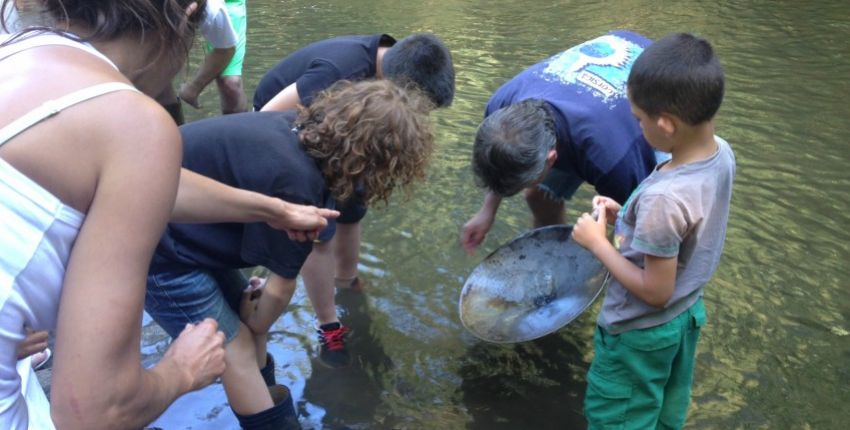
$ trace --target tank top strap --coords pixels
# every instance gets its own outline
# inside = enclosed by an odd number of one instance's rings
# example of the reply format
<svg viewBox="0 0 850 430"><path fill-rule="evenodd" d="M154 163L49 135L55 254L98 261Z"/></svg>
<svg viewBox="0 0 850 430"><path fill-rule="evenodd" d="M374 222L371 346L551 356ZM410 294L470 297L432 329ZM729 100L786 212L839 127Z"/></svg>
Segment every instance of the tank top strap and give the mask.
<svg viewBox="0 0 850 430"><path fill-rule="evenodd" d="M111 60L88 43L68 38L74 35L70 33L59 34L51 33L43 33L21 39L10 44L0 47L0 61L18 53L31 49L47 46L64 46L79 49L95 56L104 61L117 70L119 69ZM15 35L3 34L0 37L0 43L7 41Z"/></svg>
<svg viewBox="0 0 850 430"><path fill-rule="evenodd" d="M49 100L8 124L0 130L0 147L19 134L44 120L54 116L67 108L87 100L112 92L124 90L139 92L136 88L126 83L112 82L90 86L76 91L61 97L57 99Z"/></svg>

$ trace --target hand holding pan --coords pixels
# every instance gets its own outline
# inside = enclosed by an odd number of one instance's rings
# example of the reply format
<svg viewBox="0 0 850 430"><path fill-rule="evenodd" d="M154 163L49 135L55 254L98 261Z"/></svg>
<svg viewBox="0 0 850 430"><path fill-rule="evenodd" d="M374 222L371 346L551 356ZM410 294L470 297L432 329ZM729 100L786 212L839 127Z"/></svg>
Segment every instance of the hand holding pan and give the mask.
<svg viewBox="0 0 850 430"><path fill-rule="evenodd" d="M499 247L484 259L472 272L464 284L459 301L460 318L464 326L476 336L486 341L500 343L522 342L538 338L564 327L588 308L600 293L608 279L608 272L597 258L571 239L572 225L554 225L534 229Z"/></svg>

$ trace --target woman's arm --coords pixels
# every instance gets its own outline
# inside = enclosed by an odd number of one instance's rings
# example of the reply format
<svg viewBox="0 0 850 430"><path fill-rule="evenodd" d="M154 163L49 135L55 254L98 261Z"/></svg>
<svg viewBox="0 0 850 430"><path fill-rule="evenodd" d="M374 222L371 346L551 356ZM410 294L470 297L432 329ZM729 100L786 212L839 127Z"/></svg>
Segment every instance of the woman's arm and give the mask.
<svg viewBox="0 0 850 430"><path fill-rule="evenodd" d="M180 395L208 384L224 370L223 336L211 320L189 328L176 340L160 362L149 371L140 366L140 333L147 272L152 254L172 210L179 176L181 151L178 131L164 111L147 98L133 94L124 97L136 103L122 103L123 108L100 114L98 131L90 140L98 152L94 168L97 172L96 191L69 259L58 314L56 353L51 394L51 413L57 427L63 429L140 428L157 417Z"/></svg>
<svg viewBox="0 0 850 430"><path fill-rule="evenodd" d="M234 188L186 169L182 168L176 202L169 221L181 223L205 223L236 222L241 223L264 222L277 229L286 231L293 240L313 240L316 233L327 225L327 219L335 218L339 215L338 211L291 203L255 192Z"/></svg>

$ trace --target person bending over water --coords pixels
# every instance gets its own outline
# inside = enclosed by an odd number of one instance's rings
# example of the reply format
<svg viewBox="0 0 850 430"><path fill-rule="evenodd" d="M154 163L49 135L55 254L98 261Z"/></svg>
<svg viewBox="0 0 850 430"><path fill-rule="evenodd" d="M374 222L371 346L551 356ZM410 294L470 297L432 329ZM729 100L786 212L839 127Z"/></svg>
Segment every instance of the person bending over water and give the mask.
<svg viewBox="0 0 850 430"><path fill-rule="evenodd" d="M354 83L342 81L320 94L310 106L287 112L250 112L200 120L180 127L184 142L184 164L186 168L233 186L304 204L332 207L335 200L346 200L361 186L367 203L386 202L396 186L406 187L425 176L425 166L432 152L433 138L427 116L431 105L417 91L405 89L387 80ZM260 223L191 225L173 223L168 226L156 250L149 274L145 309L171 335L176 337L187 322L214 317L226 335L226 372L221 376L229 402L243 429L299 427L287 388L274 383L274 364L265 351L266 333L288 305L293 293L296 278L313 246L312 242L298 243ZM265 265L272 272L257 302L239 303L248 282L237 269ZM331 225L320 234L321 240L329 240L336 226Z"/></svg>
<svg viewBox="0 0 850 430"><path fill-rule="evenodd" d="M286 203L231 188L180 170L180 136L171 118L148 95L157 94L170 82L184 61L204 1L181 0L118 2L88 2L45 0L38 3L54 21L50 27L29 29L0 41L0 81L5 82L0 95L0 213L3 242L0 264L0 429L27 429L32 415L46 416L47 411L30 409L21 392L21 379L15 369L17 345L29 330L57 329L49 418L61 429L138 428L158 417L175 398L212 382L224 369L223 337L214 320L190 320L156 367L142 369L139 350L144 281L153 251L169 217L184 221L209 221L224 217L260 221L259 212L273 214L275 225L310 230L325 224L316 207L285 211L294 218L280 218ZM196 199L224 202L224 215L200 210L192 204ZM174 204L179 182L182 203ZM11 0L3 0L0 8L11 7Z"/></svg>
<svg viewBox="0 0 850 430"><path fill-rule="evenodd" d="M630 112L626 96L626 77L636 58L651 41L641 35L626 31L615 31L580 44L531 66L500 87L492 96L485 109L485 117L476 134L472 157L472 166L478 183L486 189L484 202L478 212L462 227L461 244L468 253L473 253L484 240L492 225L502 199L523 191L535 227L564 223L564 201L569 200L584 181L593 185L598 192L623 203L630 193L652 170L658 159L670 157L653 151L641 134L639 125Z"/></svg>
<svg viewBox="0 0 850 430"><path fill-rule="evenodd" d="M429 32L410 35L399 41L386 34L342 36L315 42L297 50L282 60L265 74L257 85L253 101L255 111L282 111L294 109L298 104L309 106L317 94L339 80L386 79L413 84L426 94L436 108L450 106L454 95L455 77L451 53L439 38ZM302 273L306 289L317 316L321 348L320 360L331 367L341 367L350 363L350 356L345 346L346 327L342 326L337 316L334 295L337 288L362 290L357 269L361 239L360 221L366 216L367 207L359 190L348 199L337 204L341 214L337 222L337 231L332 241L316 243Z"/></svg>

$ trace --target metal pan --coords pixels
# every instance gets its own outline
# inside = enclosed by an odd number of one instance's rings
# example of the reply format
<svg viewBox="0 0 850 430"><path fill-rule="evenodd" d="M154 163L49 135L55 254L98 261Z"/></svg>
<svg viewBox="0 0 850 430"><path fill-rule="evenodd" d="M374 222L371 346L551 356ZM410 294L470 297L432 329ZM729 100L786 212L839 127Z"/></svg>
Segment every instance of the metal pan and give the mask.
<svg viewBox="0 0 850 430"><path fill-rule="evenodd" d="M598 259L571 239L572 225L553 225L532 230L501 246L486 257L471 273L464 284L459 301L459 314L463 325L476 336L486 341L498 343L522 342L538 338L564 327L587 309L599 295L608 280L608 272Z"/></svg>

